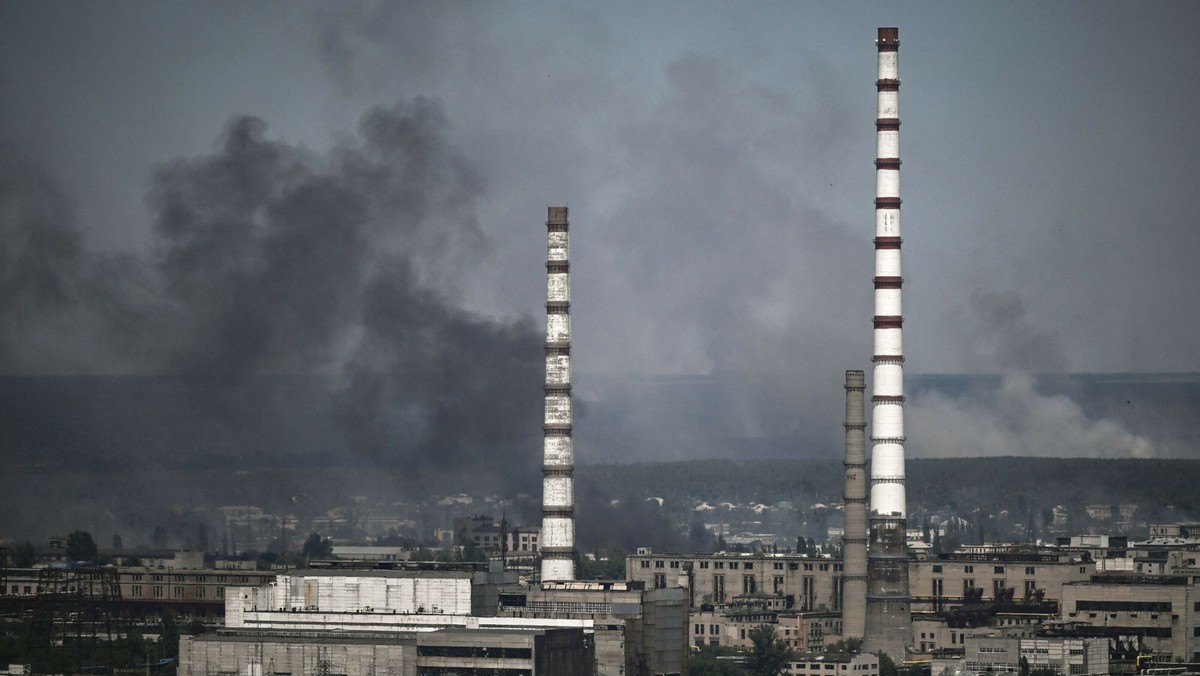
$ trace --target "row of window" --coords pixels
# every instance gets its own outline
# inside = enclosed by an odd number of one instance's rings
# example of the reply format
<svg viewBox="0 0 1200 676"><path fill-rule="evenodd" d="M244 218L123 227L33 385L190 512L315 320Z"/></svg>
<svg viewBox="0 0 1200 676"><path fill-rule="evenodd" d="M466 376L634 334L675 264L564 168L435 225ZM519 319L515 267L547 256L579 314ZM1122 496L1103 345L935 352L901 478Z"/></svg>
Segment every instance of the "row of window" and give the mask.
<svg viewBox="0 0 1200 676"><path fill-rule="evenodd" d="M129 594L131 598L143 598L143 585L131 585ZM151 594L150 598L164 598L164 586L160 585L153 585L151 588ZM187 588L182 586L174 586L171 598L180 599L185 598ZM191 587L194 591L193 599L205 599L207 596L207 587ZM217 587L215 590L215 598L223 598L224 594L224 587Z"/></svg>
<svg viewBox="0 0 1200 676"><path fill-rule="evenodd" d="M170 575L158 574L151 574L151 582L165 582L170 577L170 581L179 582L190 582L224 584L228 583L241 584L248 584L252 581L250 576L241 576L217 575L213 576L200 574L187 575L181 574ZM124 581L132 581L137 582L144 580L144 574L140 573L124 574Z"/></svg>
<svg viewBox="0 0 1200 676"><path fill-rule="evenodd" d="M745 570L754 570L754 562L750 561L739 562L735 561L703 561L698 561L699 569L710 569L710 564L713 569L725 569L727 564L729 569L736 570L740 567ZM652 567L660 569L668 567L675 569L680 568L681 562L677 560L668 561L662 560L655 560ZM803 563L803 571L813 571L816 565L816 570L829 571L831 563ZM800 563L789 562L787 566L788 570L795 571L800 570ZM784 562L773 562L773 570L784 570ZM643 560L639 563L641 568L651 568L651 560ZM842 563L833 563L833 571L842 571Z"/></svg>
<svg viewBox="0 0 1200 676"><path fill-rule="evenodd" d="M1026 566L1024 570L1026 575L1036 575L1036 566ZM975 566L973 565L964 565L962 572L966 574L974 573ZM994 566L994 574L1005 574L1006 566ZM932 565L932 573L943 573L943 565L938 565Z"/></svg>

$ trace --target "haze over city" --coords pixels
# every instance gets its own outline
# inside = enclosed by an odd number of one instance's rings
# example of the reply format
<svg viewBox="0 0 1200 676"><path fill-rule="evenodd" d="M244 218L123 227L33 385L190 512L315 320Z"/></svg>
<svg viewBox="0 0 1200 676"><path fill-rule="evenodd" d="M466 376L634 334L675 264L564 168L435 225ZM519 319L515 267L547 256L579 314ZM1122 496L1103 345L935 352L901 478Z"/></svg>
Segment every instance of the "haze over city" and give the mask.
<svg viewBox="0 0 1200 676"><path fill-rule="evenodd" d="M1189 34L1199 11L1191 3L926 3L896 7L864 3L607 3L27 3L0 6L0 236L5 436L22 454L59 439L76 451L162 455L334 449L390 467L505 469L536 466L539 441L545 207L565 203L571 210L577 460L580 464L715 457L836 457L840 452L841 374L870 363L874 94L873 27L904 26L905 366L911 381L908 452L915 457L998 455L1196 457L1195 435L1179 414L1195 407L1200 229L1193 207L1198 142L1191 125L1200 94L1187 84L1200 47ZM152 385L43 380L44 376L187 376L192 385ZM1108 380L1035 375L1151 373ZM940 380L927 374L999 374L1001 378Z"/></svg>

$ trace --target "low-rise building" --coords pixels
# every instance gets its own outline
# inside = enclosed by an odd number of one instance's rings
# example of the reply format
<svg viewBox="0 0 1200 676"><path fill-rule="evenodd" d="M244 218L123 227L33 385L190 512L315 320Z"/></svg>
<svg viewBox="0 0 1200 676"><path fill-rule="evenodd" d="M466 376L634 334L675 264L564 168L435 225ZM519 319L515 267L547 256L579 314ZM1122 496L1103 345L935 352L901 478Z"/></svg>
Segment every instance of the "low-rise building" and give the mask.
<svg viewBox="0 0 1200 676"><path fill-rule="evenodd" d="M879 656L868 653L847 653L828 652L824 653L797 653L789 664L787 674L791 676L879 676Z"/></svg>

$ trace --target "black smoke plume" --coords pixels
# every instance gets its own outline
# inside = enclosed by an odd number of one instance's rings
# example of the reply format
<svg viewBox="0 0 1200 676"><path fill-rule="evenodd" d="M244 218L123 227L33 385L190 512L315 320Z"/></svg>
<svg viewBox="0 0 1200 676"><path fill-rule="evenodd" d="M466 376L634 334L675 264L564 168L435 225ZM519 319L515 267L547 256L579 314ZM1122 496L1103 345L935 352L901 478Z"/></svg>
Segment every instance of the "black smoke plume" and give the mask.
<svg viewBox="0 0 1200 676"><path fill-rule="evenodd" d="M494 487L527 480L536 466L542 360L538 330L532 321L489 318L462 309L455 292L462 269L483 262L489 247L476 219L476 203L485 188L477 172L448 139L447 122L438 102L420 98L366 113L355 137L324 154L268 138L266 122L249 116L231 119L214 153L171 161L155 171L147 200L153 214L153 246L144 256L105 256L84 250L80 228L49 175L6 154L0 169L0 308L6 317L0 354L5 383L0 398L16 404L37 388L38 405L3 407L0 433L23 467L42 467L48 457L99 457L115 467L134 455L142 485L136 500L183 496L156 472L219 456L249 466L259 459L330 453L379 469L394 479L419 479L426 470L455 471L467 489L474 479ZM109 397L97 396L95 375L138 375ZM60 375L56 384L34 387L26 376ZM211 495L216 500L246 503L265 496ZM265 491L301 489L276 484Z"/></svg>

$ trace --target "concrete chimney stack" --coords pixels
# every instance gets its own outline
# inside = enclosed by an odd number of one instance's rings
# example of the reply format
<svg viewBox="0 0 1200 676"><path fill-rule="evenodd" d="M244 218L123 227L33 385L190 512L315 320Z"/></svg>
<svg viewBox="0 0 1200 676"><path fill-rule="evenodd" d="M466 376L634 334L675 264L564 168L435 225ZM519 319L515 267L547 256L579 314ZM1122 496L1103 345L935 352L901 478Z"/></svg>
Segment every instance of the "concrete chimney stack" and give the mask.
<svg viewBox="0 0 1200 676"><path fill-rule="evenodd" d="M575 580L573 464L570 347L569 225L567 207L549 207L546 225L548 230L547 285L547 335L545 347L546 362L543 471L543 518L540 549L542 582Z"/></svg>
<svg viewBox="0 0 1200 676"><path fill-rule="evenodd" d="M867 483L865 429L865 376L862 370L847 370L845 376L846 403L845 426L844 492L843 579L842 609L844 638L862 639L865 634L865 615L866 611L868 540L867 513Z"/></svg>
<svg viewBox="0 0 1200 676"><path fill-rule="evenodd" d="M902 334L900 192L898 33L897 27L878 28L877 128L875 273L874 280L874 326L870 516L867 607L864 646L870 652L883 652L899 662L905 658L905 650L912 642L906 527L905 453Z"/></svg>

